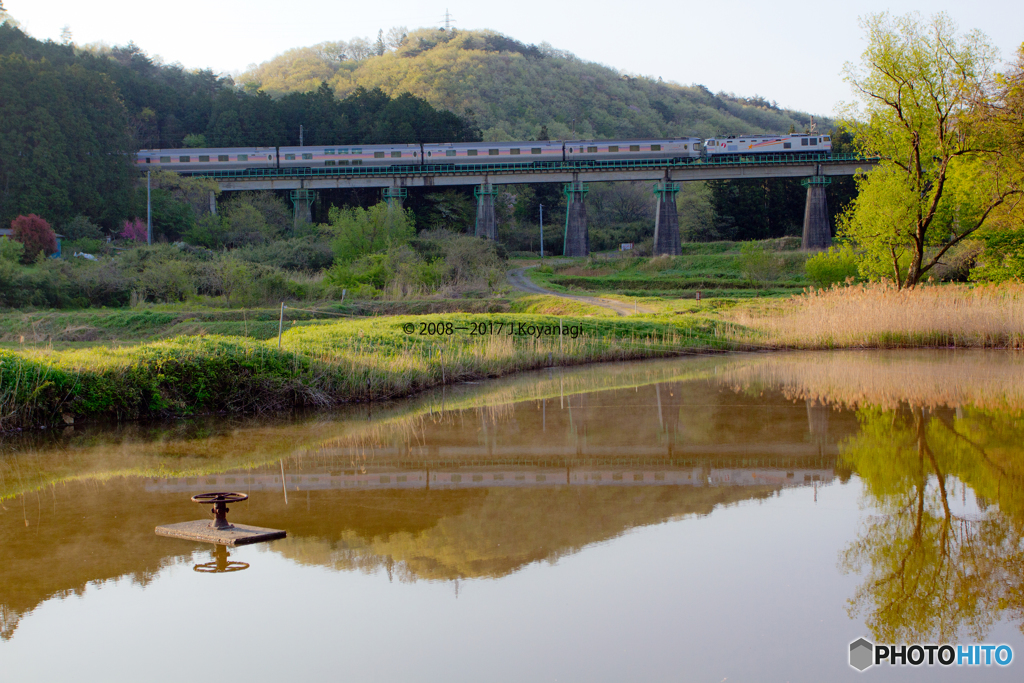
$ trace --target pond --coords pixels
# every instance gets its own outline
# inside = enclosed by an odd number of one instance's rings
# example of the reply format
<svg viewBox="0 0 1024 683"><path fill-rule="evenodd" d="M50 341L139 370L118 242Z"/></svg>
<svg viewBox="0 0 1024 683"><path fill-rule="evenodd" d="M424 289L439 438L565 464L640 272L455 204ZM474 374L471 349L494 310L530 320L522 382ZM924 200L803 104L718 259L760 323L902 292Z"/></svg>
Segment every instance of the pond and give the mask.
<svg viewBox="0 0 1024 683"><path fill-rule="evenodd" d="M1009 353L916 351L730 355L556 369L441 390L401 403L361 405L343 411L256 419L209 418L117 427L71 425L61 431L11 435L0 442L0 667L5 681L177 681L194 679L413 681L835 681L867 676L880 680L1019 680L1024 636L1024 356ZM238 491L250 499L230 506L229 521L287 530L285 539L235 549L157 536L155 526L210 517L190 496L207 491ZM874 665L863 674L850 667L850 644L862 637L874 644L1008 645L1016 657L1009 665Z"/></svg>

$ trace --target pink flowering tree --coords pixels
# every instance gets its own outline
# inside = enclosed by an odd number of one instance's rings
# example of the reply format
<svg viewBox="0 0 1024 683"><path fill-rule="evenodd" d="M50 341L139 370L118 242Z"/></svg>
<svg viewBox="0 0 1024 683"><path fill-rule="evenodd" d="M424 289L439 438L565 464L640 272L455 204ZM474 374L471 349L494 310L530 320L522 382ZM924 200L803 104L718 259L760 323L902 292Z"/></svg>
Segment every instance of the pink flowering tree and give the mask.
<svg viewBox="0 0 1024 683"><path fill-rule="evenodd" d="M138 218L129 221L125 221L123 229L119 234L119 238L140 242L147 242L147 236L148 232L146 223Z"/></svg>

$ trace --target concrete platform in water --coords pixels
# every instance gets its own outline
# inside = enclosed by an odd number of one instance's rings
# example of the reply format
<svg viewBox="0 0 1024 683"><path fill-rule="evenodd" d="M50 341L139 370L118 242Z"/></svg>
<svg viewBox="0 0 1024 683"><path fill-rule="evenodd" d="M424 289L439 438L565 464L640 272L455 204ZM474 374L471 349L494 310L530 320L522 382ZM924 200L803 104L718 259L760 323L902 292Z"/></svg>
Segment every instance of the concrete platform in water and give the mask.
<svg viewBox="0 0 1024 683"><path fill-rule="evenodd" d="M213 528L209 519L199 520L158 526L154 529L157 535L196 541L233 546L239 546L278 539L286 537L286 531L240 524L234 524L226 528Z"/></svg>

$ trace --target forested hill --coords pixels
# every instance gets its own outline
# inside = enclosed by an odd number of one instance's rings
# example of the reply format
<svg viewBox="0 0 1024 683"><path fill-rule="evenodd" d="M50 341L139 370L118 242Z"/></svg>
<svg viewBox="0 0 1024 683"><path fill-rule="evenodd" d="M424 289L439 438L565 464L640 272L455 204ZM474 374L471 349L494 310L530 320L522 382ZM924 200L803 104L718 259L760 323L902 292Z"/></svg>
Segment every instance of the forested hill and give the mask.
<svg viewBox="0 0 1024 683"><path fill-rule="evenodd" d="M136 45L100 49L35 40L10 23L0 23L0 227L20 214L35 213L61 225L81 214L109 229L145 210L145 196L139 194L130 154L140 148L298 145L300 126L304 127L306 144L434 142L479 139L479 132L469 120L404 93L391 98L379 90L356 89L340 99L322 82L310 92L293 92L279 98L237 87L233 81L207 70L187 71L180 66L155 63Z"/></svg>
<svg viewBox="0 0 1024 683"><path fill-rule="evenodd" d="M648 78L625 76L606 66L584 61L549 46L526 45L491 31L450 31L423 29L407 34L393 28L386 42L382 35L375 44L359 39L291 50L242 74L238 80L251 89L261 89L273 95L311 91L326 81L340 98L360 87L380 89L392 96L407 92L426 100L436 107L474 116L485 140L536 139L543 124L553 139L570 138L574 119L577 136L595 138L701 136L755 132L783 132L806 129L810 122L809 114L781 109L760 97L742 98L712 93L702 86L682 86ZM692 67L694 79L701 77L699 64ZM820 128L830 125L823 119Z"/></svg>

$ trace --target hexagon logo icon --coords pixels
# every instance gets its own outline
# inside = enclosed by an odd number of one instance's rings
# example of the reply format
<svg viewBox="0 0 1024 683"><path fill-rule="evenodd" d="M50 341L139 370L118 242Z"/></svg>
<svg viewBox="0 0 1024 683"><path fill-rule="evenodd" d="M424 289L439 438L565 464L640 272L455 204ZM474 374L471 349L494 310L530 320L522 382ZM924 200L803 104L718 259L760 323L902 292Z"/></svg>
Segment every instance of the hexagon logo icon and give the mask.
<svg viewBox="0 0 1024 683"><path fill-rule="evenodd" d="M864 638L860 638L850 644L849 665L859 671L863 671L873 665L873 644Z"/></svg>

